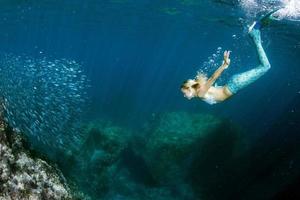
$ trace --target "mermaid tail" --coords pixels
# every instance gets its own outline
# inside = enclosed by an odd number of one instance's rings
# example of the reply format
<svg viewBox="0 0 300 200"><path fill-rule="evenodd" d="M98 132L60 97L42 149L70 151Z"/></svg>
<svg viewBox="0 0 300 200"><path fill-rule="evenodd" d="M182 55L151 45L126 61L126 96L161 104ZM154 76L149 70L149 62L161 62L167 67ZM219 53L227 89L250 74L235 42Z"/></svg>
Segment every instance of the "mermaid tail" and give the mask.
<svg viewBox="0 0 300 200"><path fill-rule="evenodd" d="M254 82L267 72L271 67L270 63L264 50L261 43L260 30L256 28L253 28L250 33L250 35L251 35L257 51L260 63L261 64L257 67L248 71L234 75L231 77L227 85L227 88L234 94L236 93L243 88L250 84Z"/></svg>
<svg viewBox="0 0 300 200"><path fill-rule="evenodd" d="M268 25L273 18L272 15L273 14L279 10L281 8L277 9L276 9L269 12L265 15L261 17L256 21L254 21L252 25L249 28L249 32L250 32L254 29L260 30L262 28Z"/></svg>

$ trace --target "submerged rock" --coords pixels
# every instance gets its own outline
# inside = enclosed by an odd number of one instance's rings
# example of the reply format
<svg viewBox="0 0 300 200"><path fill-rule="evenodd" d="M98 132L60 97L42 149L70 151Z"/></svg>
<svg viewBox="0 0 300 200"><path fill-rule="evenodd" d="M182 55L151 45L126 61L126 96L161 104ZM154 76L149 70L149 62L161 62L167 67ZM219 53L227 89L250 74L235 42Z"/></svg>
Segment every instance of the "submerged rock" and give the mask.
<svg viewBox="0 0 300 200"><path fill-rule="evenodd" d="M239 156L244 150L244 142L241 132L229 121L207 114L195 114L180 112L174 112L157 115L140 131L133 132L123 127L119 127L110 122L102 120L94 121L85 125L83 131L85 138L76 151L66 152L64 156L60 155L60 165L65 175L76 183L80 189L93 199L164 199L175 200L179 199L192 200L197 199L211 192L216 186L213 181L216 176L220 176L225 173L224 166Z"/></svg>
<svg viewBox="0 0 300 200"><path fill-rule="evenodd" d="M138 150L145 160L152 175L160 185L164 185L175 186L180 194L184 194L189 193L191 187L197 190L193 185L195 183L199 184L203 180L205 183L206 178L213 177L220 169L226 160L230 160L241 152L244 147L241 132L230 122L212 115L204 114L193 114L182 112L175 112L171 113L166 113L159 116L150 124L145 132L145 138L144 145L140 145ZM193 174L190 173L192 169Z"/></svg>
<svg viewBox="0 0 300 200"><path fill-rule="evenodd" d="M116 126L109 122L102 120L98 120L89 123L83 126L84 139L81 146L77 147L80 150L72 152L63 159L59 161L62 171L66 173L68 177L74 181L81 189L95 199L103 199L106 194L110 191L113 186L113 180L119 168L123 150L127 148L131 132L123 128Z"/></svg>
<svg viewBox="0 0 300 200"><path fill-rule="evenodd" d="M32 200L37 199L72 199L69 187L65 183L63 178L59 171L43 160L32 156L24 147L23 141L20 134L15 132L2 121L1 120L0 135L0 183L1 181L0 190L0 199L2 200L28 199Z"/></svg>

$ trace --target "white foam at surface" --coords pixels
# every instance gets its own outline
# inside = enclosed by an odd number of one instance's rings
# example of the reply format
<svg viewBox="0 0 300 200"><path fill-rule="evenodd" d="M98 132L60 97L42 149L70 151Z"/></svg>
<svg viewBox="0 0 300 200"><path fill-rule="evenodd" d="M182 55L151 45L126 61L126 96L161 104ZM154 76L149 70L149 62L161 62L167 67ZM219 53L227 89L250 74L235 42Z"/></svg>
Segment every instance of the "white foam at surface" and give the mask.
<svg viewBox="0 0 300 200"><path fill-rule="evenodd" d="M283 2L284 8L279 10L276 14L277 17L281 19L285 18L295 20L300 20L300 1L298 0L283 0Z"/></svg>
<svg viewBox="0 0 300 200"><path fill-rule="evenodd" d="M257 13L263 11L270 11L275 9L282 8L274 14L275 17L279 19L283 19L290 20L300 21L300 0L240 0L240 4L247 14L252 13Z"/></svg>

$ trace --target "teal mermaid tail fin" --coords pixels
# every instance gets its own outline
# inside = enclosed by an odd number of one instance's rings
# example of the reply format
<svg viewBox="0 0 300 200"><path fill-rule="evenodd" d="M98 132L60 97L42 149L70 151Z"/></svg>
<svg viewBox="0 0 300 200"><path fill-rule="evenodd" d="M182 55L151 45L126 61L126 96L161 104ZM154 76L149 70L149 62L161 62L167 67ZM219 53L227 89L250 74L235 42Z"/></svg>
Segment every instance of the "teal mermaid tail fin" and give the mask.
<svg viewBox="0 0 300 200"><path fill-rule="evenodd" d="M262 26L263 27L269 25L271 21L275 19L273 16L274 13L281 9L282 8L278 8L278 9L273 10L269 12L265 15L261 17L258 21L260 21L260 22Z"/></svg>
<svg viewBox="0 0 300 200"><path fill-rule="evenodd" d="M259 30L264 27L270 24L270 23L274 18L272 17L272 13L273 14L282 8L278 8L278 9L273 10L269 12L265 15L264 15L258 19L259 20L253 22L253 24L249 27L249 31L250 33L253 29L257 29Z"/></svg>

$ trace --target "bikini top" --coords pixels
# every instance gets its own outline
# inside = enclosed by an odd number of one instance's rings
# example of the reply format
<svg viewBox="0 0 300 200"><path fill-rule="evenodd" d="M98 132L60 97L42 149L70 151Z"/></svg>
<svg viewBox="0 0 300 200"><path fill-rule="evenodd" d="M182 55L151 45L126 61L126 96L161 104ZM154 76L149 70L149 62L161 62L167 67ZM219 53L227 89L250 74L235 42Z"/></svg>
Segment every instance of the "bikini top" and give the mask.
<svg viewBox="0 0 300 200"><path fill-rule="evenodd" d="M202 100L211 105L218 103L214 98L213 95L209 94L211 93L206 92L203 99Z"/></svg>
<svg viewBox="0 0 300 200"><path fill-rule="evenodd" d="M218 103L219 102L215 100L213 95L211 94L213 93L206 92L202 100L211 105ZM220 87L222 86L219 86L216 84L213 86L217 88Z"/></svg>

